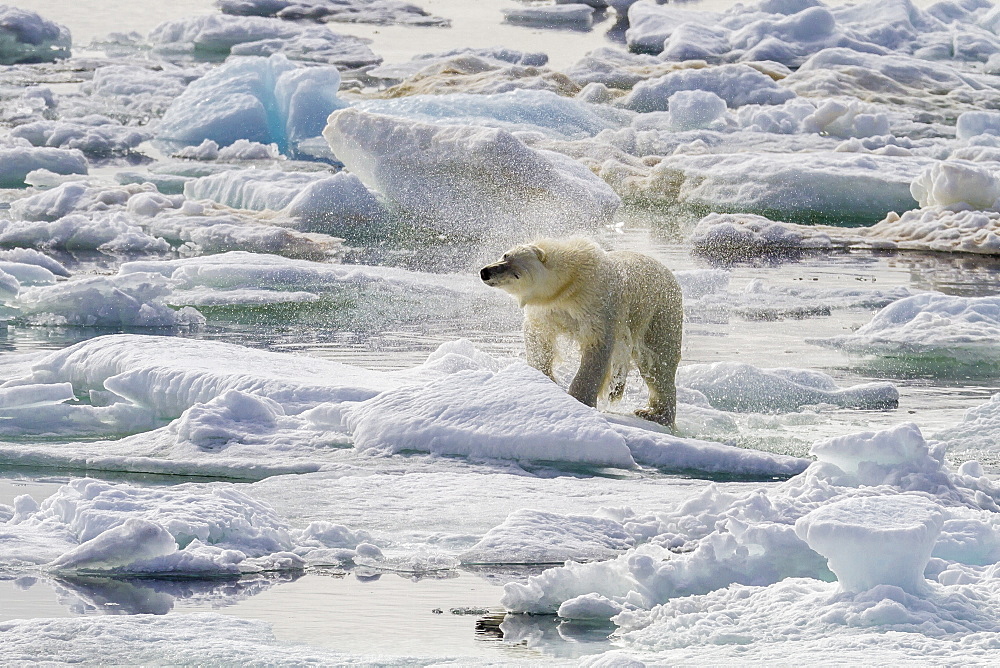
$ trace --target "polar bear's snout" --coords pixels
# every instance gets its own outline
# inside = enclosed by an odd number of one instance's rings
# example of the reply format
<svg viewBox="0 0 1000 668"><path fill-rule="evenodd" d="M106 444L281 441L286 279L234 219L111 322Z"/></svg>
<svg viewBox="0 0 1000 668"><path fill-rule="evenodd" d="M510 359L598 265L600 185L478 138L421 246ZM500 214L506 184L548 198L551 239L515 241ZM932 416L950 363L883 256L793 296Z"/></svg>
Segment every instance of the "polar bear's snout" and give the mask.
<svg viewBox="0 0 1000 668"><path fill-rule="evenodd" d="M519 277L508 262L500 262L483 267L480 271L481 280L489 285L494 285L504 279L516 279Z"/></svg>

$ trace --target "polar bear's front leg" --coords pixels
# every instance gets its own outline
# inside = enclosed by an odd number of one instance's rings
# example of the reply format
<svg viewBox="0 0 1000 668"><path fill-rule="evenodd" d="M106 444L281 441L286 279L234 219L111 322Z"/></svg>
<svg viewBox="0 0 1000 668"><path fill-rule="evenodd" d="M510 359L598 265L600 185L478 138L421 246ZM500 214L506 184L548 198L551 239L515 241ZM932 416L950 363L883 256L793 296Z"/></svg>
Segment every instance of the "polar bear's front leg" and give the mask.
<svg viewBox="0 0 1000 668"><path fill-rule="evenodd" d="M581 402L592 407L596 407L597 399L608 378L612 353L614 346L614 340L610 334L591 345L581 347L581 361L579 369L569 388L569 394Z"/></svg>
<svg viewBox="0 0 1000 668"><path fill-rule="evenodd" d="M555 353L555 338L549 330L527 318L524 324L524 335L527 363L554 380L553 368Z"/></svg>

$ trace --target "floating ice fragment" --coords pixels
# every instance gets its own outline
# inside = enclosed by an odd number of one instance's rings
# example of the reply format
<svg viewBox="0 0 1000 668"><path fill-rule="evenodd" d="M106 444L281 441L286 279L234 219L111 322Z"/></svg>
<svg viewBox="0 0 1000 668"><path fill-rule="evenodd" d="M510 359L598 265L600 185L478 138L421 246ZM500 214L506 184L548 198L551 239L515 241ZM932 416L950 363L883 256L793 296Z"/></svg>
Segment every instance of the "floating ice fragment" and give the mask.
<svg viewBox="0 0 1000 668"><path fill-rule="evenodd" d="M224 14L215 14L178 19L161 24L150 33L149 40L162 55L189 51L224 55L269 56L280 53L293 60L310 61L334 65L344 68L356 68L378 64L382 60L368 48L366 40L349 35L339 34L322 25L308 25L253 16L241 17Z"/></svg>
<svg viewBox="0 0 1000 668"><path fill-rule="evenodd" d="M492 529L477 543L459 557L463 564L543 564L562 563L568 560L587 561L610 558L634 545L634 539L619 523L609 519L583 515L564 515L542 511L525 509L511 513L502 524Z"/></svg>
<svg viewBox="0 0 1000 668"><path fill-rule="evenodd" d="M922 496L902 494L894 496L852 497L824 506L799 519L795 525L796 534L808 543L811 548L827 557L830 568L836 575L842 589L848 592L861 592L880 585L893 585L915 595L928 592L924 571L944 520L944 510L936 503Z"/></svg>
<svg viewBox="0 0 1000 668"><path fill-rule="evenodd" d="M411 3L398 0L220 0L218 4L221 10L227 14L261 16L276 16L287 20L308 19L341 22L435 26L450 26L450 20L431 15L420 7Z"/></svg>
<svg viewBox="0 0 1000 668"><path fill-rule="evenodd" d="M992 364L1000 361L1000 297L959 297L929 292L901 299L882 309L865 325L852 334L820 339L806 339L812 343L842 349L855 354L900 358L900 363L919 363L922 358L930 362L936 359L968 364Z"/></svg>
<svg viewBox="0 0 1000 668"><path fill-rule="evenodd" d="M26 63L52 62L56 60L70 57L71 37L68 28L47 19L32 11L0 4L0 64L5 66Z"/></svg>
<svg viewBox="0 0 1000 668"><path fill-rule="evenodd" d="M540 52L525 52L510 48L496 47L474 48L470 47L460 48L444 51L419 54L407 61L400 63L384 64L367 71L367 76L388 80L401 81L434 64L448 61L457 56L471 56L499 64L511 64L529 67L542 67L548 62L548 56Z"/></svg>
<svg viewBox="0 0 1000 668"><path fill-rule="evenodd" d="M831 376L821 372L804 369L779 368L765 369L739 362L718 362L711 364L698 364L682 366L678 371L678 384L697 390L706 396L713 407L725 410L756 412L783 412L799 410L806 405L831 404L847 408L874 410L896 408L900 392L889 382L867 383L841 389Z"/></svg>
<svg viewBox="0 0 1000 668"><path fill-rule="evenodd" d="M111 156L130 153L141 143L151 138L152 134L142 129L125 126L119 122L102 115L91 115L86 117L55 121L43 120L18 126L11 131L11 136L25 138L35 146L44 146L69 149L78 149L88 156L94 158L106 158Z"/></svg>
<svg viewBox="0 0 1000 668"><path fill-rule="evenodd" d="M226 206L244 209L282 211L299 222L300 229L311 231L326 231L344 232L356 225L370 225L383 219L386 211L356 175L341 172L334 174L327 172L307 173L251 169L227 171L189 181L185 185L184 193L190 199L210 199Z"/></svg>
<svg viewBox="0 0 1000 668"><path fill-rule="evenodd" d="M167 110L157 130L158 139L189 145L199 145L207 138L222 146L228 146L240 139L266 144L276 143L283 154L294 153L297 142L320 135L328 114L346 104L337 97L340 81L338 70L332 66L299 68L282 55L274 55L269 58L251 57L233 59L213 70L188 86Z"/></svg>
<svg viewBox="0 0 1000 668"><path fill-rule="evenodd" d="M49 563L49 567L58 570L109 570L174 553L178 548L173 536L159 524L140 518L128 518L123 524L105 531Z"/></svg>
<svg viewBox="0 0 1000 668"><path fill-rule="evenodd" d="M562 154L531 149L506 131L471 126L433 125L348 109L332 114L323 134L339 159L369 187L379 191L399 206L433 227L473 234L523 237L531 230L553 232L588 227L608 221L620 203L619 197L584 165Z"/></svg>
<svg viewBox="0 0 1000 668"><path fill-rule="evenodd" d="M593 22L594 7L587 4L575 3L544 6L528 6L517 8L505 8L501 10L505 19L510 22L537 25L548 25L571 24L590 27Z"/></svg>
<svg viewBox="0 0 1000 668"><path fill-rule="evenodd" d="M940 206L951 206L964 203L974 208L982 210L997 210L1000 206L1000 182L995 173L984 167L960 161L949 160L937 162L922 172L911 184L911 194L921 207Z"/></svg>
<svg viewBox="0 0 1000 668"><path fill-rule="evenodd" d="M624 108L640 112L667 111L669 98L678 91L697 90L709 91L722 98L732 108L750 104L780 104L794 97L795 93L778 85L773 79L753 68L743 64L732 64L700 69L684 69L669 73L658 78L640 82L621 103Z"/></svg>
<svg viewBox="0 0 1000 668"><path fill-rule="evenodd" d="M569 619L592 620L607 620L620 613L624 609L623 605L599 594L594 593L579 596L564 602L560 605L556 613L558 617ZM615 665L624 666L629 664L616 662Z"/></svg>
<svg viewBox="0 0 1000 668"><path fill-rule="evenodd" d="M115 277L96 276L63 282L55 285L22 289L16 301L22 317L35 324L113 327L196 327L204 324L205 318L193 308L174 310L163 303L162 298L170 292L169 283L157 274L132 274L127 276Z"/></svg>
<svg viewBox="0 0 1000 668"><path fill-rule="evenodd" d="M173 155L177 158L195 160L244 161L255 160L277 160L281 158L275 143L266 145L241 139L220 150L218 143L206 138L198 147L187 146Z"/></svg>
<svg viewBox="0 0 1000 668"><path fill-rule="evenodd" d="M0 146L0 188L20 188L26 185L25 179L30 172L41 169L57 174L88 174L88 164L84 155L80 150L42 147L17 147L7 148Z"/></svg>

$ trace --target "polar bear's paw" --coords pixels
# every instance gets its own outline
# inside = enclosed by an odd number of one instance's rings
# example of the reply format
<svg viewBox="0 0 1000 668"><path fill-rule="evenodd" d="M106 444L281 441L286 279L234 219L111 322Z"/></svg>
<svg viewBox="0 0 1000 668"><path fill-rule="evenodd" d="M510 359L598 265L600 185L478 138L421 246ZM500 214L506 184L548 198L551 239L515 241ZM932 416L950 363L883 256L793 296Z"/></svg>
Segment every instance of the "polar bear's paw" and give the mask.
<svg viewBox="0 0 1000 668"><path fill-rule="evenodd" d="M675 428L675 410L666 408L662 409L656 409L649 407L649 408L639 409L634 412L637 417L660 424L667 427Z"/></svg>

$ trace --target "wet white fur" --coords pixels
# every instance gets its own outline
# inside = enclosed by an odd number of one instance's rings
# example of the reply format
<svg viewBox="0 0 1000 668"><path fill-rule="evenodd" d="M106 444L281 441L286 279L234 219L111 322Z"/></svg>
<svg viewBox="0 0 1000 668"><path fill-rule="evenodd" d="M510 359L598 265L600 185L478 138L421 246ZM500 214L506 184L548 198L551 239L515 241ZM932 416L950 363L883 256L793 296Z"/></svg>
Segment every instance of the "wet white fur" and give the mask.
<svg viewBox="0 0 1000 668"><path fill-rule="evenodd" d="M581 366L569 388L570 395L594 407L599 397L607 393L617 399L631 362L635 362L650 389L650 406L640 416L673 425L676 397L674 377L680 356L683 312L680 288L668 268L646 255L625 251L606 252L589 239L544 239L510 249L500 261L483 269L491 273L484 281L515 296L525 313L524 330L528 362L551 377L558 337L566 336L580 346Z"/></svg>

